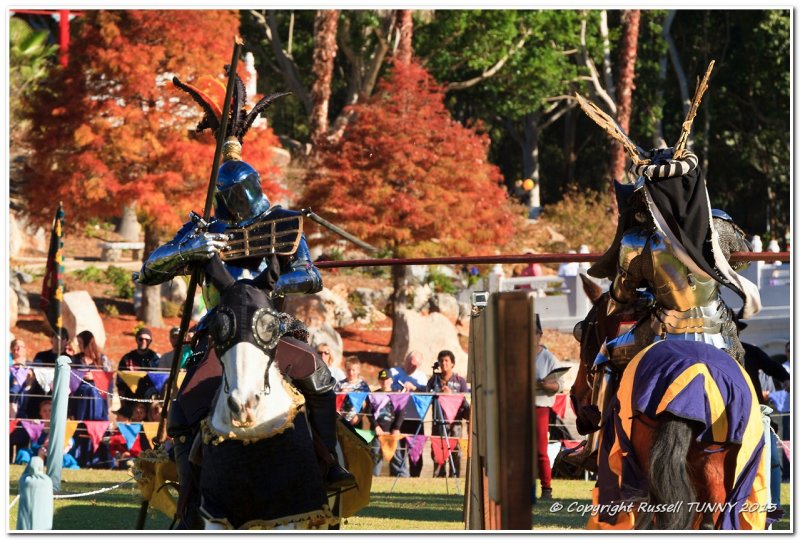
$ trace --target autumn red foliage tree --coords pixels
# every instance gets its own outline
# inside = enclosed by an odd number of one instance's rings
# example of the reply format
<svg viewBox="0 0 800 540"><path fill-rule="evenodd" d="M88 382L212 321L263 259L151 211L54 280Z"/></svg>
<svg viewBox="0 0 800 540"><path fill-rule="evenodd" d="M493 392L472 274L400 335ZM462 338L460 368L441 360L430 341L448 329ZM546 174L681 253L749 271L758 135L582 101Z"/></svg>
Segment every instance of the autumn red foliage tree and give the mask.
<svg viewBox="0 0 800 540"><path fill-rule="evenodd" d="M498 168L487 161L488 137L455 121L445 107L443 90L420 65L413 61L407 64L396 64L371 100L353 106L354 120L339 143L319 148L317 165L310 170L305 182L306 190L300 202L364 240L397 257L496 253L511 239L520 218L502 186L502 177ZM395 273L395 301L404 288L401 273Z"/></svg>
<svg viewBox="0 0 800 540"><path fill-rule="evenodd" d="M24 192L32 218L47 223L60 199L72 224L81 224L90 219L119 216L124 205L134 205L144 228L147 254L184 221L190 209L202 212L214 151L214 138L208 131L198 135L193 130L203 113L190 97L171 85L172 76L194 84L204 76L219 77L224 86L224 65L228 63L240 22L237 11L184 10L164 11L99 11L87 11L73 22L69 65L49 78L33 114L32 154L26 176ZM271 148L279 143L270 129L257 129L248 134L242 157L261 172L265 193L274 197L280 193ZM147 324L160 325L160 313L149 312Z"/></svg>

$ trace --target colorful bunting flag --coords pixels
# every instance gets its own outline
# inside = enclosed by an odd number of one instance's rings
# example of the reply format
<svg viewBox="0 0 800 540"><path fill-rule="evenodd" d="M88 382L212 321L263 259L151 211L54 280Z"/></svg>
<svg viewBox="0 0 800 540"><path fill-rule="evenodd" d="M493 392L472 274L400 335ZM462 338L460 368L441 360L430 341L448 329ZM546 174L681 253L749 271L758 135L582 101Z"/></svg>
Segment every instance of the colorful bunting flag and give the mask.
<svg viewBox="0 0 800 540"><path fill-rule="evenodd" d="M791 441L781 441L782 448L787 460L791 461Z"/></svg>
<svg viewBox="0 0 800 540"><path fill-rule="evenodd" d="M150 372L147 376L152 383L157 392L161 394L166 381L169 377L169 373L165 372Z"/></svg>
<svg viewBox="0 0 800 540"><path fill-rule="evenodd" d="M23 366L13 366L10 368L10 372L17 386L21 386L25 383L30 372L30 368Z"/></svg>
<svg viewBox="0 0 800 540"><path fill-rule="evenodd" d="M148 375L147 372L139 371L119 371L118 376L131 391L131 392L135 394L137 390L140 380Z"/></svg>
<svg viewBox="0 0 800 540"><path fill-rule="evenodd" d="M336 397L336 408L337 412L340 411L345 399L348 395L343 393L341 394L337 394Z"/></svg>
<svg viewBox="0 0 800 540"><path fill-rule="evenodd" d="M437 398L445 418L449 423L453 422L464 401L464 397L463 394L440 394Z"/></svg>
<svg viewBox="0 0 800 540"><path fill-rule="evenodd" d="M60 202L53 223L52 231L40 301L40 309L45 313L45 318L55 335L60 335L60 330L63 325L62 321L61 308L63 297L63 237L64 215L63 207Z"/></svg>
<svg viewBox="0 0 800 540"><path fill-rule="evenodd" d="M433 452L434 460L437 466L441 466L448 461L449 457L459 443L458 439L450 438L447 439L443 437L431 436L430 439Z"/></svg>
<svg viewBox="0 0 800 540"><path fill-rule="evenodd" d="M180 371L177 376L177 381L176 388L181 388L182 384L183 381L186 375L186 371Z"/></svg>
<svg viewBox="0 0 800 540"><path fill-rule="evenodd" d="M410 399L411 395L408 393L397 393L399 394L392 393L394 394L389 394L389 398L393 405L395 411L400 411L404 410Z"/></svg>
<svg viewBox="0 0 800 540"><path fill-rule="evenodd" d="M96 369L91 371L93 378L92 384L100 390L107 393L109 389L114 373L112 372L106 372L102 370Z"/></svg>
<svg viewBox="0 0 800 540"><path fill-rule="evenodd" d="M423 450L428 437L423 434L418 434L416 435L406 437L406 444L408 449L410 461L415 464L418 463L422 455Z"/></svg>
<svg viewBox="0 0 800 540"><path fill-rule="evenodd" d="M142 429L142 425L138 423L131 424L127 423L117 423L117 427L120 432L124 438L128 450L130 450L136 442L140 433Z"/></svg>
<svg viewBox="0 0 800 540"><path fill-rule="evenodd" d="M427 411L431 404L433 396L429 395L412 395L412 398L414 406L418 415L418 418L423 419Z"/></svg>
<svg viewBox="0 0 800 540"><path fill-rule="evenodd" d="M25 420L20 420L21 424L27 433L32 443L38 441L45 427L43 422L37 420L33 421Z"/></svg>
<svg viewBox="0 0 800 540"><path fill-rule="evenodd" d="M559 418L563 419L566 413L567 395L565 394L557 394L552 408L555 413Z"/></svg>
<svg viewBox="0 0 800 540"><path fill-rule="evenodd" d="M88 433L88 435L92 443L93 449L96 452L110 424L108 420L98 420L96 421L83 421Z"/></svg>
<svg viewBox="0 0 800 540"><path fill-rule="evenodd" d="M366 392L351 392L347 394L347 395L355 413L358 414L361 410L368 393Z"/></svg>
<svg viewBox="0 0 800 540"><path fill-rule="evenodd" d="M69 394L73 394L78 388L82 382L84 376L87 371L82 369L73 369L70 371L69 388Z"/></svg>
<svg viewBox="0 0 800 540"><path fill-rule="evenodd" d="M385 393L371 393L368 397L372 410L373 417L376 418L389 401L389 396Z"/></svg>
<svg viewBox="0 0 800 540"><path fill-rule="evenodd" d="M367 443L368 444L372 442L372 441L375 437L375 432L370 430L366 430L358 428L355 428L355 430Z"/></svg>
<svg viewBox="0 0 800 540"><path fill-rule="evenodd" d="M377 436L381 448L382 456L384 461L391 461L397 450L399 440L405 437L405 435L397 434L399 435L391 434L385 434Z"/></svg>
<svg viewBox="0 0 800 540"><path fill-rule="evenodd" d="M154 440L157 436L158 426L159 422L152 421L154 422L142 422L142 428L145 436L151 444L154 447Z"/></svg>
<svg viewBox="0 0 800 540"><path fill-rule="evenodd" d="M10 420L10 429L9 433L13 433L15 430L18 424L18 420L14 419L12 420Z"/></svg>
<svg viewBox="0 0 800 540"><path fill-rule="evenodd" d="M79 422L74 420L67 420L66 422L64 439L65 443L69 441L74 435L77 429Z"/></svg>
<svg viewBox="0 0 800 540"><path fill-rule="evenodd" d="M49 393L52 388L55 374L55 367L33 367L32 369L37 382L42 388L45 393Z"/></svg>

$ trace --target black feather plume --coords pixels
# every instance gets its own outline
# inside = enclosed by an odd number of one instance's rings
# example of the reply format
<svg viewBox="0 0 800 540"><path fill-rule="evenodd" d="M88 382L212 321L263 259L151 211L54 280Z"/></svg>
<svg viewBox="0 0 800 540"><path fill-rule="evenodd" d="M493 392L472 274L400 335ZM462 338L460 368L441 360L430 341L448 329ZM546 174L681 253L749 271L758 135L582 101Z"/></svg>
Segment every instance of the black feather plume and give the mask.
<svg viewBox="0 0 800 540"><path fill-rule="evenodd" d="M245 111L244 110L244 106L246 102L246 92L244 84L237 73L235 80L235 85L232 105L231 110L231 116L230 127L228 135L238 136L239 132L243 125Z"/></svg>
<svg viewBox="0 0 800 540"><path fill-rule="evenodd" d="M201 132L205 129L210 128L215 133L220 125L220 120L216 115L211 105L192 87L181 82L177 77L173 77L172 81L175 86L189 94L202 108L205 114L203 118L197 127L197 131Z"/></svg>
<svg viewBox="0 0 800 540"><path fill-rule="evenodd" d="M260 100L248 114L245 119L243 127L238 137L240 142L257 117L271 105L275 101L280 98L291 94L291 92L283 92L279 93L275 93Z"/></svg>

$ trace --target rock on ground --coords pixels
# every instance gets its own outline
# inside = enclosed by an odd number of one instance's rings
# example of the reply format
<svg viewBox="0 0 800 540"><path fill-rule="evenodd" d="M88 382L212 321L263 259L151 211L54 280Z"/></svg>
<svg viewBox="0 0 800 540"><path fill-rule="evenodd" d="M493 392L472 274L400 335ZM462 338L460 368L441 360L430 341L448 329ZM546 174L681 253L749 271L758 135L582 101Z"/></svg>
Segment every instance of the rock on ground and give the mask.
<svg viewBox="0 0 800 540"><path fill-rule="evenodd" d="M73 338L79 333L85 330L91 331L100 349L105 348L106 338L106 334L102 320L94 302L91 297L88 291L72 291L64 294L62 306L62 317L63 325L68 331L71 338Z"/></svg>
<svg viewBox="0 0 800 540"><path fill-rule="evenodd" d="M455 371L464 377L468 371L467 354L461 347L456 329L453 323L443 314L434 312L428 315L424 315L411 310L399 310L394 318L395 330L395 342L389 354L389 366L401 365L406 355L413 350L419 350L424 356L423 370L430 375L431 366L436 360L438 352L445 349L453 352L456 358L456 364Z"/></svg>

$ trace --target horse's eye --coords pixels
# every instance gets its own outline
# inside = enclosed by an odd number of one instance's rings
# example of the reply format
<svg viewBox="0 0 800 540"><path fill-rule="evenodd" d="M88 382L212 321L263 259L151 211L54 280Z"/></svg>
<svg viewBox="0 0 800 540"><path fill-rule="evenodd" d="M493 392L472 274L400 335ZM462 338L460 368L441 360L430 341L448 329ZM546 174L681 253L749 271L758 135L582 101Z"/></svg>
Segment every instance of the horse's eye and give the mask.
<svg viewBox="0 0 800 540"><path fill-rule="evenodd" d="M582 338L584 329L585 321L580 321L574 326L573 331L573 337L580 343L582 343Z"/></svg>
<svg viewBox="0 0 800 540"><path fill-rule="evenodd" d="M261 308L253 315L253 334L256 341L262 346L268 349L275 347L282 334L281 329L281 323L275 311L268 308Z"/></svg>
<svg viewBox="0 0 800 540"><path fill-rule="evenodd" d="M230 310L221 306L217 310L209 325L209 331L213 340L217 345L224 346L233 336L235 332L236 322L234 313Z"/></svg>

